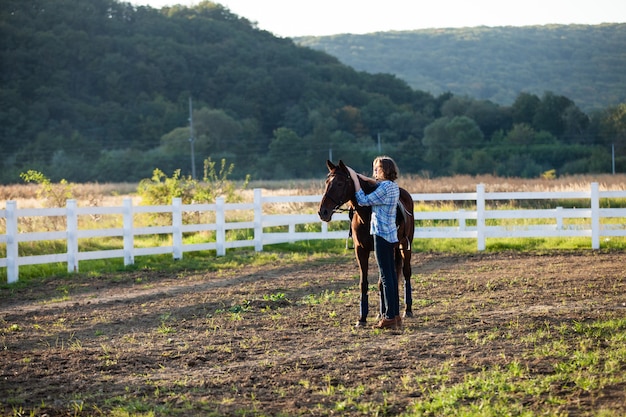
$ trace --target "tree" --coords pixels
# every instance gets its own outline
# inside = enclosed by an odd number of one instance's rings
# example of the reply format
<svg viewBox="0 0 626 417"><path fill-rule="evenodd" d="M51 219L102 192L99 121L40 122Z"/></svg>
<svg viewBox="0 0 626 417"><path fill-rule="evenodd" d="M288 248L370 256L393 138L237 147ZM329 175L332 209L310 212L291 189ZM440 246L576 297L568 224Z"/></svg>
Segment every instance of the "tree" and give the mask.
<svg viewBox="0 0 626 417"><path fill-rule="evenodd" d="M451 168L454 152L463 149L478 147L482 145L484 137L477 124L471 119L465 116L458 117L443 117L436 120L426 128L422 142L426 149L426 154L424 159L436 175L451 175L455 173Z"/></svg>
<svg viewBox="0 0 626 417"><path fill-rule="evenodd" d="M190 131L189 127L178 127L162 136L160 142L160 147L163 153L172 155L182 153L189 154L190 150L189 143L190 135Z"/></svg>
<svg viewBox="0 0 626 417"><path fill-rule="evenodd" d="M606 173L611 172L611 155L608 150L603 148L595 147L593 150L589 159L589 171L592 173Z"/></svg>
<svg viewBox="0 0 626 417"><path fill-rule="evenodd" d="M516 124L512 128L508 133L505 138L508 143L518 145L529 145L533 143L535 136L535 132L531 125L524 123Z"/></svg>
<svg viewBox="0 0 626 417"><path fill-rule="evenodd" d="M517 97L511 108L512 122L517 124L524 123L530 125L532 125L534 117L541 102L538 96L528 93L522 92Z"/></svg>
<svg viewBox="0 0 626 417"><path fill-rule="evenodd" d="M222 109L211 109L204 107L194 111L194 132L196 136L196 149L200 155L220 155L223 151L234 149L238 147L238 142L242 128L240 122L229 115Z"/></svg>
<svg viewBox="0 0 626 417"><path fill-rule="evenodd" d="M619 155L626 156L626 103L608 108L602 120L602 126L601 133L604 139L603 140L604 143L614 145L616 152Z"/></svg>
<svg viewBox="0 0 626 417"><path fill-rule="evenodd" d="M590 118L576 106L572 104L565 109L562 116L564 123L564 142L569 143L577 143L586 142L585 135L590 124Z"/></svg>
<svg viewBox="0 0 626 417"><path fill-rule="evenodd" d="M465 116L455 117L450 120L447 126L447 130L452 140L452 146L457 148L464 147L472 148L473 147L478 147L483 145L484 135L475 121L470 118Z"/></svg>
<svg viewBox="0 0 626 417"><path fill-rule="evenodd" d="M356 136L366 135L368 132L361 118L360 110L353 106L344 106L337 111L336 116L338 128L344 131L349 132Z"/></svg>
<svg viewBox="0 0 626 417"><path fill-rule="evenodd" d="M474 120L479 127L486 139L491 139L493 134L497 131L502 129L507 130L511 128L512 124L512 119L510 110L508 108L502 107L488 100L473 100L468 107L464 115Z"/></svg>
<svg viewBox="0 0 626 417"><path fill-rule="evenodd" d="M278 128L274 133L274 137L269 146L269 151L266 160L267 170L277 178L302 178L307 170L305 162L307 160L306 155L300 154L305 147L303 139L296 134L293 130L285 128Z"/></svg>
<svg viewBox="0 0 626 417"><path fill-rule="evenodd" d="M566 129L565 114L568 107L575 105L571 100L564 96L558 96L551 92L546 92L543 97L539 105L533 118L533 127L537 130L544 130L550 132L558 138L562 138Z"/></svg>
<svg viewBox="0 0 626 417"><path fill-rule="evenodd" d="M423 133L424 125L423 126L421 117L416 117L411 111L399 111L390 115L387 120L390 131L394 133L395 138L394 142L400 142L405 140L409 137L421 137Z"/></svg>
<svg viewBox="0 0 626 417"><path fill-rule="evenodd" d="M369 103L361 108L361 118L363 122L369 129L369 134L373 137L379 133L387 130L389 126L387 121L389 116L396 111L396 106L389 98L382 96L377 97L373 97Z"/></svg>
<svg viewBox="0 0 626 417"><path fill-rule="evenodd" d="M461 116L466 115L468 109L471 105L473 100L466 96L453 96L448 100L444 102L441 106L441 115L444 117L450 117Z"/></svg>

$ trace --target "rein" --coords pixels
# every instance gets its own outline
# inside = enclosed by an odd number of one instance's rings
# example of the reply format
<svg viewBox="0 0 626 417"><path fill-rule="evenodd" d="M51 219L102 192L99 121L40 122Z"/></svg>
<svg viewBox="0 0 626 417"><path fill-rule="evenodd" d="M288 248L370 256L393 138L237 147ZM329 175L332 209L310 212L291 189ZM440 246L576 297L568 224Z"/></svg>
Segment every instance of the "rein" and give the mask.
<svg viewBox="0 0 626 417"><path fill-rule="evenodd" d="M351 212L355 209L349 208L335 207L337 208L333 209L333 213L340 213Z"/></svg>

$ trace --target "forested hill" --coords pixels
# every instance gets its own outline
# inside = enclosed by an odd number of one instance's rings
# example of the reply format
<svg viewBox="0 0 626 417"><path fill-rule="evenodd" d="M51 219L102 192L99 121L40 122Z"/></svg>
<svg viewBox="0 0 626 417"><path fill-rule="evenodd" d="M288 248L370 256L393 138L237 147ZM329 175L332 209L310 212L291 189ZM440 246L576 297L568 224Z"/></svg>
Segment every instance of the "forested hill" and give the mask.
<svg viewBox="0 0 626 417"><path fill-rule="evenodd" d="M111 0L3 0L0 12L0 66L0 182L20 182L19 173L29 169L40 169L54 179L114 181L135 180L151 176L155 167L170 173L180 167L185 175L190 173L189 98L192 98L196 131L194 140L199 176L204 158L212 156L213 160L224 158L258 177L273 177L277 175L312 176L310 168L303 163L303 153L310 155L311 149L294 150L291 155L281 155L277 163L266 157L275 130L287 125L303 136L316 128L320 137L313 140L319 147L316 175L324 175L329 140L321 127L340 105L360 107L380 97L381 90L393 102L409 101L414 93L405 83L388 76L362 75L325 53L297 46L291 40L277 38L215 2L203 1L192 8L177 6L157 10L149 7L137 7ZM274 153L280 153L280 145L274 145Z"/></svg>
<svg viewBox="0 0 626 417"><path fill-rule="evenodd" d="M296 43L327 52L354 68L372 73L385 73L394 74L416 89L438 94L449 91L456 95L467 95L474 98L491 100L499 104L510 105L521 91L539 94L548 91L569 97L585 111L626 102L626 24L603 24L599 25L555 25L520 27L483 27L436 29L396 32L384 32L361 35L346 34L333 36L296 38Z"/></svg>
<svg viewBox="0 0 626 417"><path fill-rule="evenodd" d="M170 177L178 171L186 177L196 170L198 179L203 179L203 163L234 163L233 177L241 178L250 173L254 179L325 178L327 158L343 159L360 171L370 171L372 158L381 152L395 157L403 172L437 175L494 173L498 175L535 177L549 169L561 173L606 172L611 169L611 144L615 144L618 172L626 171L626 106L610 106L588 115L565 94L552 92L557 80L545 92L529 93L521 89L511 106L447 92L439 94L411 88L405 81L391 74L360 72L325 52L298 45L289 39L277 38L215 2L203 1L193 7L177 6L154 9L111 0L3 0L0 15L0 183L21 183L20 174L34 169L52 180L115 182L132 182L151 177L156 167ZM622 82L624 76L605 69L619 63L623 56L602 60L602 67L595 73L599 84ZM472 74L474 82L488 83L486 75ZM520 78L513 70L502 77ZM622 94L625 89L616 87L612 94ZM194 127L190 130L190 106Z"/></svg>

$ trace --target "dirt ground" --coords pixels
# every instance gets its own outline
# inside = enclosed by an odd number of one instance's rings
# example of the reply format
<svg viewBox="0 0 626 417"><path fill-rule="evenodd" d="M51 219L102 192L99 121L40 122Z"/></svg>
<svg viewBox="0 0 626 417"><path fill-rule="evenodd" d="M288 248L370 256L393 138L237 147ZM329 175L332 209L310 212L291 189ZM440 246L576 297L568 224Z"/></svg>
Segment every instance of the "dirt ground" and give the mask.
<svg viewBox="0 0 626 417"><path fill-rule="evenodd" d="M556 358L532 356L534 347L528 336L542 330L558 333L559 325L626 317L626 252L581 251L541 253L489 253L466 255L419 253L413 255L413 292L415 317L405 319L401 330L354 329L359 304L357 266L351 254L288 264L280 261L264 266L208 272L180 273L174 276L152 271L139 271L99 276L80 275L22 289L0 289L0 413L7 415L67 416L108 415L117 408L141 415L245 415L393 415L410 411L412 404L435 390L488 370L506 366L515 360L521 362L530 377L551 374ZM596 410L609 410L615 415L626 415L626 385L621 383L588 390L570 386L555 386L550 393L563 401L548 408L564 415L593 415ZM549 397L529 394L517 398L521 408L540 413ZM379 310L377 294L370 291L370 312ZM377 273L372 256L371 276ZM626 372L624 360L620 372Z"/></svg>

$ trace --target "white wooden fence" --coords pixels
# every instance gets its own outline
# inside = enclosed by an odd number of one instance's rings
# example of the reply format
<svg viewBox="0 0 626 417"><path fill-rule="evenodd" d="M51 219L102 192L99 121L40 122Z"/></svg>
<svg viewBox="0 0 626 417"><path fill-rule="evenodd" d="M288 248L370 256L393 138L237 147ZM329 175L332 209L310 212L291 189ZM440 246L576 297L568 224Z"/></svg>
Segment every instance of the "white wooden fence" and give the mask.
<svg viewBox="0 0 626 417"><path fill-rule="evenodd" d="M263 208L273 204L320 203L321 195L299 196L263 196L261 189L255 189L253 203L225 203L224 198L218 198L215 204L182 204L180 199L174 199L173 205L155 206L136 206L129 197L118 207L78 207L75 200L68 200L65 208L30 208L18 209L15 201L6 201L6 209L0 209L0 226L5 225L4 234L0 234L0 252L5 246L5 257L0 259L0 268L5 268L9 284L18 280L20 266L53 263L67 263L68 272L78 272L80 261L100 259L123 258L125 265L133 264L135 256L170 254L176 259L182 259L184 252L214 250L218 256L223 256L228 248L254 247L255 251L262 251L265 245L303 240L328 239L346 239L348 235L347 224L343 230L329 231L327 223L321 222L316 214L269 214ZM598 183L592 183L588 191L562 192L485 192L484 184L477 185L476 192L441 194L412 194L414 202L469 202L470 210L440 211L415 211L415 238L471 238L477 240L477 251L485 250L487 238L570 237L590 237L592 249L599 249L602 236L626 236L626 208L600 208L601 199L626 199L626 191L600 191ZM581 200L581 208L565 208L502 210L488 210L486 201L504 201L535 200ZM22 232L18 230L19 218L61 216L65 219L66 231ZM20 256L19 247L20 243L60 240L66 241L66 252L53 254ZM79 216L97 216L116 215L123 217L123 227L117 228L84 230L79 228ZM90 251L79 251L79 239L106 237L123 238L123 247L118 249ZM135 215L142 213L171 213L171 224L166 226L134 227ZM171 245L150 247L135 247L135 236L169 234ZM183 213L214 212L215 223L190 224L188 220L183 223ZM183 243L183 235L206 231L215 231L215 240L202 243ZM226 213L233 210L251 212L252 221L227 221ZM252 238L243 240L226 239L227 230L248 229ZM320 232L297 231L295 225L322 223ZM519 226L520 220L553 219L549 222ZM494 224L505 218L519 223L511 226ZM333 221L348 220L347 213L334 214ZM284 226L285 231L279 232L268 229L273 226ZM586 219L570 224L566 219Z"/></svg>

